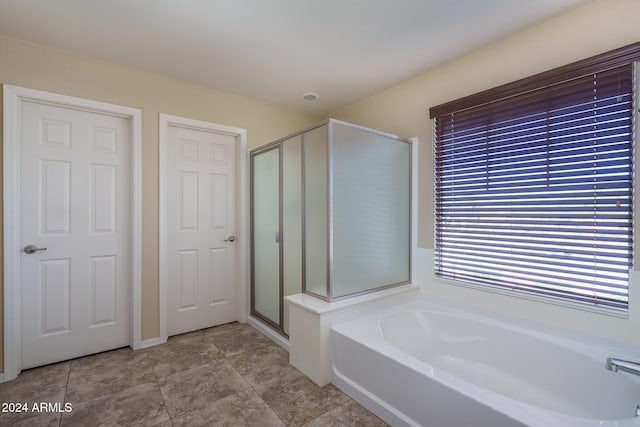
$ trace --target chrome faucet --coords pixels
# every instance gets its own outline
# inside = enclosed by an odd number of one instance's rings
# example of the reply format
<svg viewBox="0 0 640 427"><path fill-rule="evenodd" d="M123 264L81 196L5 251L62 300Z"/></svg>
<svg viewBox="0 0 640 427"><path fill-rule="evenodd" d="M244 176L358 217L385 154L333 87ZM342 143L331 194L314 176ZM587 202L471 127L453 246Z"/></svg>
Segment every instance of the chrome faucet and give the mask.
<svg viewBox="0 0 640 427"><path fill-rule="evenodd" d="M623 371L640 376L640 362L635 362L613 358L607 358L606 364L606 368L612 372L616 372L619 370Z"/></svg>

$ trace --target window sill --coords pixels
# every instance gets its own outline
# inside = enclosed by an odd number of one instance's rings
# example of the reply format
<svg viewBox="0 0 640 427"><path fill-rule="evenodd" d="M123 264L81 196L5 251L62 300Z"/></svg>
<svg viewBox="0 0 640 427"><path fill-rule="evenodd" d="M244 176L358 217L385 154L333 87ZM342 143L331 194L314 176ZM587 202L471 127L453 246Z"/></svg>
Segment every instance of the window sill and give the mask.
<svg viewBox="0 0 640 427"><path fill-rule="evenodd" d="M507 290L474 284L458 280L446 279L433 275L432 278L433 283L443 285L452 285L471 289L483 292L497 294L514 298L527 300L549 305L553 305L576 310L622 319L629 319L629 309L625 311L589 305L558 299L551 297L547 297L530 294L524 292Z"/></svg>

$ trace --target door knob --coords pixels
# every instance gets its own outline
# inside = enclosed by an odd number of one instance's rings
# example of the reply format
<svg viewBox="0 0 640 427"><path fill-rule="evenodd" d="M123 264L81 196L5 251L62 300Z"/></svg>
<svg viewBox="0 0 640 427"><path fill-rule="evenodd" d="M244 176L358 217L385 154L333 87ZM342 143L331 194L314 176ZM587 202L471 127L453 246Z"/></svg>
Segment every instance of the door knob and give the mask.
<svg viewBox="0 0 640 427"><path fill-rule="evenodd" d="M233 235L231 235L226 239L224 241L234 242L236 239L237 238Z"/></svg>
<svg viewBox="0 0 640 427"><path fill-rule="evenodd" d="M34 245L26 245L23 249L25 253L29 254L33 254L37 252L38 251L44 251L48 249L46 248L38 248Z"/></svg>

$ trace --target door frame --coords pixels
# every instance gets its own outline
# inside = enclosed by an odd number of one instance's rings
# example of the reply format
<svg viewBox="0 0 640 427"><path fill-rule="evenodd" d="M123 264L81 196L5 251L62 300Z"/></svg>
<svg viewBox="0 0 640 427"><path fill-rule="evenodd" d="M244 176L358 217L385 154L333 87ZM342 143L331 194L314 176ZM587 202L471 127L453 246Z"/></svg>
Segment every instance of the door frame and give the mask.
<svg viewBox="0 0 640 427"><path fill-rule="evenodd" d="M236 137L236 246L236 299L238 321L245 322L247 318L246 301L247 296L246 283L247 249L248 235L246 226L247 186L246 172L247 168L247 133L245 129L177 116L160 113L159 118L159 269L159 307L160 329L159 344L167 341L168 278L167 261L168 242L167 217L168 142L168 127L173 126L180 127L215 133L222 133Z"/></svg>
<svg viewBox="0 0 640 427"><path fill-rule="evenodd" d="M130 231L129 238L131 253L130 284L130 345L135 349L140 347L141 339L141 250L142 236L141 231L142 209L142 151L141 110L133 108L11 85L3 84L3 162L4 290L4 372L0 378L0 382L15 379L20 372L21 348L21 319L20 270L21 236L20 199L21 188L20 175L20 154L21 102L26 101L101 114L111 115L128 119L130 123Z"/></svg>

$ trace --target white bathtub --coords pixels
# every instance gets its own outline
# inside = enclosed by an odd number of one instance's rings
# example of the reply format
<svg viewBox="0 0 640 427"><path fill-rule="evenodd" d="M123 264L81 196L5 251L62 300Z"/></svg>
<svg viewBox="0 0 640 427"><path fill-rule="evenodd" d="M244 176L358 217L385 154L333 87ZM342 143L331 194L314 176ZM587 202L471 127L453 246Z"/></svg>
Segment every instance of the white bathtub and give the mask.
<svg viewBox="0 0 640 427"><path fill-rule="evenodd" d="M552 335L539 326L518 326L508 318L496 319L469 312L443 302L435 303L421 295L359 314L357 318L333 322L331 330L332 382L352 397L393 426L519 426L640 426L640 417L635 416L640 400L640 377L622 372L614 373L605 369L607 356L640 361L640 349L633 346L616 347L589 339Z"/></svg>

